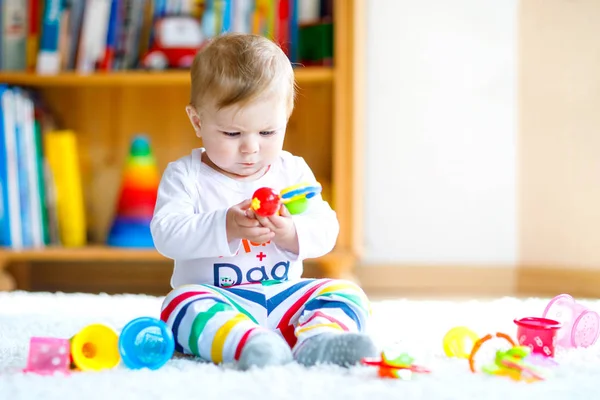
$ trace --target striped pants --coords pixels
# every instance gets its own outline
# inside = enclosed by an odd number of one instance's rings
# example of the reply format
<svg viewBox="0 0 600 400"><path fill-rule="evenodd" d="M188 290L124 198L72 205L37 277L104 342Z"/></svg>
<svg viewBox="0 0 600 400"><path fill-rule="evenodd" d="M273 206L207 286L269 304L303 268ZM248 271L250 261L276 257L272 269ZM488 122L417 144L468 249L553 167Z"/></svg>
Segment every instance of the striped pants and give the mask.
<svg viewBox="0 0 600 400"><path fill-rule="evenodd" d="M196 285L186 285L176 288L167 295L162 306L161 319L171 327L176 343L176 351L194 355L217 364L238 360L244 346L250 337L265 329L278 332L292 348L313 335L328 331L364 332L370 312L369 302L363 291L355 284L347 281L326 279L303 279L295 281L265 281L261 283L242 285L224 288L206 284Z"/></svg>

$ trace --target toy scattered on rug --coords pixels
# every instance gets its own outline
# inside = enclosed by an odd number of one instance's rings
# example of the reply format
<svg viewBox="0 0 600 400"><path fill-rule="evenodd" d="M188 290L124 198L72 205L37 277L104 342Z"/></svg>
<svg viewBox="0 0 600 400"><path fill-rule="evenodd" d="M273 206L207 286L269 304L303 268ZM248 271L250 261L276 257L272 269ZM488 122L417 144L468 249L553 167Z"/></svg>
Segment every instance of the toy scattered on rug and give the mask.
<svg viewBox="0 0 600 400"><path fill-rule="evenodd" d="M421 366L415 365L413 364L414 358L407 353L401 353L398 357L391 359L386 356L385 352L382 352L380 358L363 358L361 361L362 364L372 366L378 366L378 375L383 378L389 378L406 380L410 380L412 377L412 373L430 373L430 370Z"/></svg>
<svg viewBox="0 0 600 400"><path fill-rule="evenodd" d="M547 379L550 373L550 369L558 364L553 360L555 353L556 347L570 348L577 347L589 347L597 341L600 331L600 317L597 313L578 303L569 294L560 294L552 299L548 304L540 317L527 317L513 320L517 327L515 342L509 335L500 332L495 334L496 338L504 339L511 347L506 350L497 350L494 362L481 368L483 372L494 375L507 376L515 380L522 380L528 382L533 382ZM468 359L470 370L476 373L475 362L475 356L479 351L482 345L494 337L489 334L481 338L476 333L464 326L458 326L448 330L443 339L443 347L445 354L449 357Z"/></svg>
<svg viewBox="0 0 600 400"><path fill-rule="evenodd" d="M288 210L292 215L300 214L306 211L309 204L308 200L318 194L322 192L322 187L320 183L316 182L315 184L302 183L285 188L279 193L275 190L271 188L265 187L260 188L255 191L252 198L251 208L259 215L265 217L271 216L278 212L280 204L284 204Z"/></svg>
<svg viewBox="0 0 600 400"><path fill-rule="evenodd" d="M562 324L562 328L559 329L556 336L556 344L561 347L565 348L588 347L594 345L598 338L600 333L600 317L598 313L575 301L572 296L565 294L560 294L551 300L543 312L542 317L558 321Z"/></svg>
<svg viewBox="0 0 600 400"><path fill-rule="evenodd" d="M109 326L101 324L93 324L86 326L69 339L46 337L31 337L27 365L23 372L31 372L40 374L69 373L74 370L85 371L95 371L114 368L121 362L130 369L139 369L143 368L156 369L160 368L173 356L175 344L172 332L164 322L150 317L139 317L127 323L119 334Z"/></svg>
<svg viewBox="0 0 600 400"><path fill-rule="evenodd" d="M545 380L549 377L551 372L550 368L557 364L549 358L532 353L531 349L527 346L514 346L507 350L497 350L495 358L493 363L482 366L482 372L492 375L505 376L517 381L523 381L528 383ZM470 358L470 367L472 372L476 372L474 366L473 358L480 347L479 343Z"/></svg>

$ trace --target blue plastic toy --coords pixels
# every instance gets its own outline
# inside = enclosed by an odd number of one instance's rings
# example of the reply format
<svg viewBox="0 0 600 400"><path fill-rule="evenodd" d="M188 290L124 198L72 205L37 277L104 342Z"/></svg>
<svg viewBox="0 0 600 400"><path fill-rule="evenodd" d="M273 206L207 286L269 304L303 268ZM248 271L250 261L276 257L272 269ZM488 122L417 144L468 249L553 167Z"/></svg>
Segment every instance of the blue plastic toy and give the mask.
<svg viewBox="0 0 600 400"><path fill-rule="evenodd" d="M140 369L145 367L154 370L158 369L164 365L173 356L175 345L174 338L171 330L163 321L149 317L140 317L129 322L123 329L120 334L119 341L119 353L124 364L131 369Z"/></svg>

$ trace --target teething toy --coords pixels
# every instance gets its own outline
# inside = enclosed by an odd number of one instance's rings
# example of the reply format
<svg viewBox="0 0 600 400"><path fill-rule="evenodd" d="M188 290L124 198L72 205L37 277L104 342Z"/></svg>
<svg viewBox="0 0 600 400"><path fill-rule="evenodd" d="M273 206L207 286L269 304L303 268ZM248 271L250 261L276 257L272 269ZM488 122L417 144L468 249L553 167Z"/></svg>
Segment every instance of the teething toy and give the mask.
<svg viewBox="0 0 600 400"><path fill-rule="evenodd" d="M378 369L378 375L383 378L410 379L413 372L418 373L430 373L430 370L413 364L414 359L409 354L405 353L400 354L399 356L393 359L389 359L383 351L380 358L364 358L360 361L365 365L380 367Z"/></svg>

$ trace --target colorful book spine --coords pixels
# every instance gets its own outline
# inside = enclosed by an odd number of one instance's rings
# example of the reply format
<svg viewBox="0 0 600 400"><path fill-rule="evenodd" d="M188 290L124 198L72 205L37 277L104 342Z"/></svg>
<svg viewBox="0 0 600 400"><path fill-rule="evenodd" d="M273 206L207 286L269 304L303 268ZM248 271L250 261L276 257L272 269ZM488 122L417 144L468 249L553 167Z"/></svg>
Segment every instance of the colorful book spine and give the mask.
<svg viewBox="0 0 600 400"><path fill-rule="evenodd" d="M28 21L27 2L23 0L3 0L0 3L0 17L2 20L2 31L0 31L0 46L2 46L2 61L1 70L22 71L26 70L26 52L28 31L27 28Z"/></svg>
<svg viewBox="0 0 600 400"><path fill-rule="evenodd" d="M5 85L0 85L0 99L4 142L5 156L4 161L3 198L5 198L5 205L4 209L6 218L3 226L8 225L8 231L4 230L3 238L4 244L20 250L23 246L21 229L19 189L19 171L17 163L17 157L15 109L15 97L13 91Z"/></svg>
<svg viewBox="0 0 600 400"><path fill-rule="evenodd" d="M77 148L76 134L70 130L61 130L59 131L49 131L44 134L44 142L48 163L52 172L56 193L56 201L58 224L61 242L63 246L68 247L84 246L87 242L86 235L86 219L83 192Z"/></svg>
<svg viewBox="0 0 600 400"><path fill-rule="evenodd" d="M56 74L60 71L60 55L59 50L60 28L60 19L62 11L61 0L46 0L42 23L42 33L36 66L36 70L38 74L45 74L49 75Z"/></svg>

